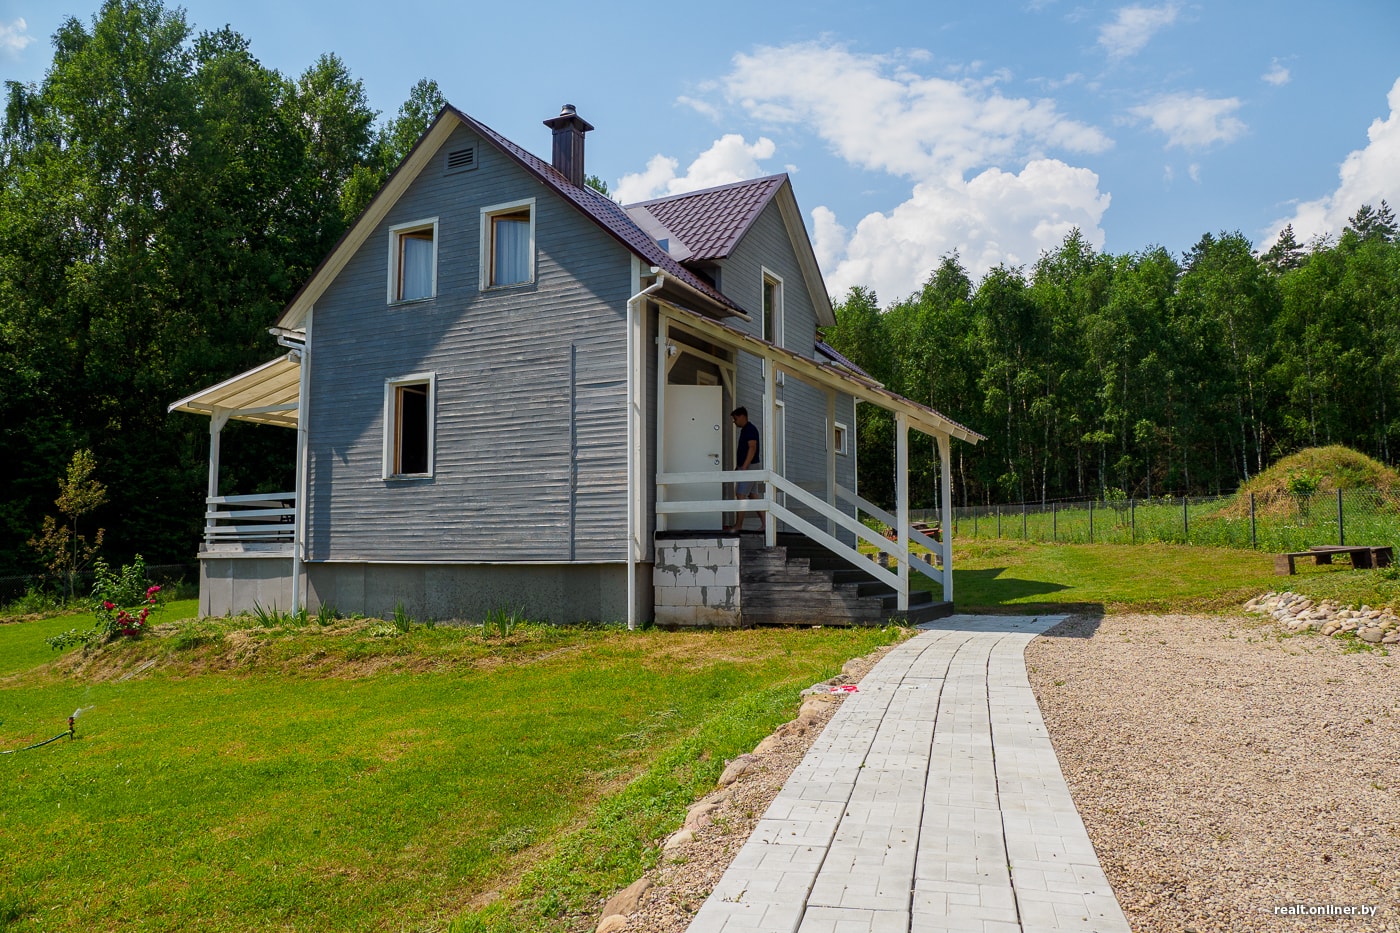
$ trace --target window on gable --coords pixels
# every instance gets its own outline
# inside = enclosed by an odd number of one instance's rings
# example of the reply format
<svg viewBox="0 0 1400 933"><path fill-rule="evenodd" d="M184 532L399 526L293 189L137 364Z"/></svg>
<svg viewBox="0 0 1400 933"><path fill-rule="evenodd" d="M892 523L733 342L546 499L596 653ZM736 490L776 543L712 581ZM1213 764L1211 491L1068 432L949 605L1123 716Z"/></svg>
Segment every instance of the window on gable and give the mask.
<svg viewBox="0 0 1400 933"><path fill-rule="evenodd" d="M399 225L390 228L389 299L390 303L433 298L436 293L436 242L437 220L431 220Z"/></svg>
<svg viewBox="0 0 1400 933"><path fill-rule="evenodd" d="M783 304L782 283L781 279L765 271L763 275L762 296L763 339L771 343L782 345L782 322Z"/></svg>
<svg viewBox="0 0 1400 933"><path fill-rule="evenodd" d="M435 379L433 374L419 374L386 381L384 478L432 476L433 471Z"/></svg>
<svg viewBox="0 0 1400 933"><path fill-rule="evenodd" d="M484 288L503 287L525 284L534 281L534 232L533 213L534 201L531 199L482 210L482 282Z"/></svg>
<svg viewBox="0 0 1400 933"><path fill-rule="evenodd" d="M848 429L846 425L838 422L834 426L832 439L834 452L838 455L847 455L848 451L847 444Z"/></svg>

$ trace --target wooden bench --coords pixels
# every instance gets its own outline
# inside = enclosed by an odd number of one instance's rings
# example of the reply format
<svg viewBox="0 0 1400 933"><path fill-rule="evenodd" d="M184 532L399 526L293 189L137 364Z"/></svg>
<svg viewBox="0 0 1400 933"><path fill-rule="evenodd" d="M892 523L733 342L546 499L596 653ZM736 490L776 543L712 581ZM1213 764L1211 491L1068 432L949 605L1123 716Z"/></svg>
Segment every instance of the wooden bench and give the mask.
<svg viewBox="0 0 1400 933"><path fill-rule="evenodd" d="M1308 551L1283 553L1275 557L1275 570L1277 575L1293 575L1296 571L1295 561L1299 558L1312 558L1315 564L1331 564L1334 556L1344 555L1349 558L1354 569L1368 569L1388 567L1392 564L1393 554L1391 546L1352 546L1327 545L1310 547Z"/></svg>

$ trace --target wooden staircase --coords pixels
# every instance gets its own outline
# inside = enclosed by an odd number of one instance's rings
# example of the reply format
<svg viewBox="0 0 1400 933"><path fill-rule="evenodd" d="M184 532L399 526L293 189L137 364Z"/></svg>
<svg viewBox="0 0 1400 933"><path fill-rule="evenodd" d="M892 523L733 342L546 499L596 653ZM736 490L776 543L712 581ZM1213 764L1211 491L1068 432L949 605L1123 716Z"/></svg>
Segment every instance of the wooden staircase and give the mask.
<svg viewBox="0 0 1400 933"><path fill-rule="evenodd" d="M776 548L765 548L762 534L741 535L740 571L743 624L750 625L880 625L901 619L915 624L952 615L952 603L936 601L930 592L911 589L908 610L897 610L898 595L893 588L855 567L820 544L798 533L779 533Z"/></svg>

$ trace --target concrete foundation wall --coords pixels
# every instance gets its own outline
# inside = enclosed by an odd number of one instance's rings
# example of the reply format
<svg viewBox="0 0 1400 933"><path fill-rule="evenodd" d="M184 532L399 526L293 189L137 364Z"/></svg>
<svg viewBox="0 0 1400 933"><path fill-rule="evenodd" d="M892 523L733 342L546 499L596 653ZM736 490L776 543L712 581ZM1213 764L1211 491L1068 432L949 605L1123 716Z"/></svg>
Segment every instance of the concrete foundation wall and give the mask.
<svg viewBox="0 0 1400 933"><path fill-rule="evenodd" d="M224 616L252 610L255 605L267 609L290 610L292 603L292 557L218 557L201 555L199 610L201 616Z"/></svg>
<svg viewBox="0 0 1400 933"><path fill-rule="evenodd" d="M713 627L738 627L742 625L740 594L740 550L738 537L697 537L658 539L655 543L656 562L652 573L655 597L655 621L658 626Z"/></svg>
<svg viewBox="0 0 1400 933"><path fill-rule="evenodd" d="M563 624L588 621L618 622L626 619L626 569L622 564L493 565L384 564L351 562L307 563L308 582L307 609L312 612L327 603L340 612L390 618L400 602L415 619L479 621L493 610L520 610L529 619ZM637 564L640 619L649 619L649 564Z"/></svg>

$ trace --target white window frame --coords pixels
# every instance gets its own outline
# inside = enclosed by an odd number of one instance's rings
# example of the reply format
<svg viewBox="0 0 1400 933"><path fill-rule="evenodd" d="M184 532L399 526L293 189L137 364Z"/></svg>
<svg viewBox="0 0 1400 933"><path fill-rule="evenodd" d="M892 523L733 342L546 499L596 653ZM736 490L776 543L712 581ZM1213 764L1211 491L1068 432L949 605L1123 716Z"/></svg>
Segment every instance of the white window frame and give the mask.
<svg viewBox="0 0 1400 933"><path fill-rule="evenodd" d="M783 278L766 267L761 267L760 290L758 305L760 312L759 337L766 340L767 326L766 313L763 309L763 289L770 282L774 284L775 308L773 335L773 343L780 347L785 347L785 288Z"/></svg>
<svg viewBox="0 0 1400 933"><path fill-rule="evenodd" d="M388 267L387 300L389 304L403 304L434 299L438 292L438 267L439 225L437 216L431 218L393 225L389 229L389 256ZM423 298L405 299L399 297L399 290L402 250L401 241L404 234L419 232L431 229L433 241L433 253L431 293Z"/></svg>
<svg viewBox="0 0 1400 933"><path fill-rule="evenodd" d="M480 210L480 252L479 291L490 291L528 286L535 284L537 274L535 228L537 211L535 197L487 206ZM501 285L491 284L493 241L491 227L492 218L500 214L515 213L528 208L529 216L528 261L529 271L526 281Z"/></svg>
<svg viewBox="0 0 1400 933"><path fill-rule="evenodd" d="M831 441L836 455L847 456L849 448L849 428L847 424L838 421L832 430ZM841 442L837 444L835 438L835 432L840 431Z"/></svg>
<svg viewBox="0 0 1400 933"><path fill-rule="evenodd" d="M383 419L383 441L382 480L406 480L432 478L435 473L436 372L420 372L385 380ZM428 386L427 401L427 473L402 474L393 472L398 435L396 395L399 388L411 385L424 385Z"/></svg>

